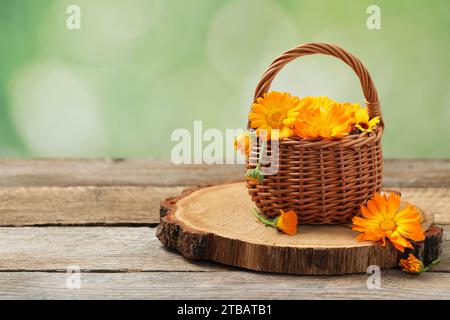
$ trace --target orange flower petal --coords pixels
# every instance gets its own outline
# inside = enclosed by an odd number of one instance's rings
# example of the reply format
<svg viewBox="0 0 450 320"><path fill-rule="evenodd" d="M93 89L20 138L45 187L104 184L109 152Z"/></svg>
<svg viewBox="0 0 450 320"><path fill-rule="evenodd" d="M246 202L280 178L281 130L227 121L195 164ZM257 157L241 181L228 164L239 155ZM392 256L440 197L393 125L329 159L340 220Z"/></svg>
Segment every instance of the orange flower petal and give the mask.
<svg viewBox="0 0 450 320"><path fill-rule="evenodd" d="M382 215L380 215L380 212L378 207L375 201L371 199L372 200L368 200L367 205L367 207L371 212L374 216L378 216L378 217L382 218Z"/></svg>
<svg viewBox="0 0 450 320"><path fill-rule="evenodd" d="M352 229L356 231L363 231L376 228L378 226L378 222L372 219L366 219L356 216L352 218L353 225Z"/></svg>
<svg viewBox="0 0 450 320"><path fill-rule="evenodd" d="M408 238L415 241L422 241L426 238L420 222L421 216L419 211L414 207L408 204L404 209L400 210L395 216L394 220L396 220L397 228L398 233L404 237Z"/></svg>
<svg viewBox="0 0 450 320"><path fill-rule="evenodd" d="M381 237L377 234L373 232L367 232L360 234L356 239L359 241L374 241L376 242L382 240L382 237Z"/></svg>
<svg viewBox="0 0 450 320"><path fill-rule="evenodd" d="M294 129L295 133L302 138L317 138L340 137L347 135L350 127L349 124L352 120L350 114L346 111L345 106L332 100L327 97L307 97L300 100L301 109L299 113L299 116L294 124Z"/></svg>
<svg viewBox="0 0 450 320"><path fill-rule="evenodd" d="M280 210L281 214L278 218L277 221L276 225L277 229L289 235L293 235L296 234L297 230L298 218L296 213L292 210L285 212L282 210Z"/></svg>
<svg viewBox="0 0 450 320"><path fill-rule="evenodd" d="M366 206L362 205L361 205L360 209L363 217L367 219L370 219L375 217L377 216L373 214Z"/></svg>
<svg viewBox="0 0 450 320"><path fill-rule="evenodd" d="M399 251L404 252L404 248L413 248L412 244L406 239L401 236L397 231L394 231L391 236L388 237L390 241L391 241L395 248L397 248Z"/></svg>
<svg viewBox="0 0 450 320"><path fill-rule="evenodd" d="M387 202L387 208L388 216L391 218L393 218L395 214L398 210L400 206L400 196L397 194L393 192L391 192L389 198Z"/></svg>
<svg viewBox="0 0 450 320"><path fill-rule="evenodd" d="M376 193L373 198L375 202L379 212L385 216L387 216L387 203L386 198L381 196L380 194Z"/></svg>

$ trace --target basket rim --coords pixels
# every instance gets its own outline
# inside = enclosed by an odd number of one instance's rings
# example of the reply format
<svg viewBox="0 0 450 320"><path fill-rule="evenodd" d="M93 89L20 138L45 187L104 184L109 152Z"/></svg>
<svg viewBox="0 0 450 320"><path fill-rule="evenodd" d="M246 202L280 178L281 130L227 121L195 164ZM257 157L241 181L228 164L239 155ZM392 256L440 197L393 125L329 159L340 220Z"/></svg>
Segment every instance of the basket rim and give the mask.
<svg viewBox="0 0 450 320"><path fill-rule="evenodd" d="M337 145L353 147L357 147L358 145L362 145L368 142L372 142L381 139L384 130L382 126L378 125L375 131L371 133L364 132L359 134L351 134L346 136L342 138L310 138L304 139L286 138L282 138L278 140L280 145L292 145L308 147L332 147ZM269 143L270 146L270 140Z"/></svg>

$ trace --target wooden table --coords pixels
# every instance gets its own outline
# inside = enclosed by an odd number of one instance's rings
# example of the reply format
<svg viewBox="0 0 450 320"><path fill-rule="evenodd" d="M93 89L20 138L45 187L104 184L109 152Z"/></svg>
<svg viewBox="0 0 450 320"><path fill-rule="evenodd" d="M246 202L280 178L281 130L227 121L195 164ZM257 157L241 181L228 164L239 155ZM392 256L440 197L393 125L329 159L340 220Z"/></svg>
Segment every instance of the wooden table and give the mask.
<svg viewBox="0 0 450 320"><path fill-rule="evenodd" d="M294 276L258 273L206 262L192 262L163 247L155 237L155 228L159 221L159 204L162 199L177 194L186 187L199 184L242 178L243 168L239 166L215 165L176 166L162 160L143 160L103 159L81 160L68 159L18 160L0 160L0 298L39 299L66 298L113 298L188 299L200 298L247 299L319 299L324 298L365 299L450 299L450 245L449 241L450 207L450 160L385 160L384 187L399 189L405 198L416 204L425 205L434 211L436 223L444 227L444 246L440 264L430 272L417 276L407 275L398 270L382 271L381 276L381 289L368 289L366 284L369 274L357 274L345 276ZM80 289L67 282L75 276L67 272L69 266L79 266Z"/></svg>

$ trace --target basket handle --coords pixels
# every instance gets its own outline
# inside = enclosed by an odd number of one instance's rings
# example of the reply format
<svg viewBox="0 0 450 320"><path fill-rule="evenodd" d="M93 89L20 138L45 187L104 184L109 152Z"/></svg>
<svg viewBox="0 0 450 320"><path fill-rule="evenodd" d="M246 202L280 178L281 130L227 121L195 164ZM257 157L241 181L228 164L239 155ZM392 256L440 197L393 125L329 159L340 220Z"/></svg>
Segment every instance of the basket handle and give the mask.
<svg viewBox="0 0 450 320"><path fill-rule="evenodd" d="M336 45L334 45L323 43L305 43L285 52L273 61L263 75L255 90L254 97L254 102L265 93L267 93L273 80L280 70L288 63L295 59L305 55L322 54L333 56L340 59L353 69L360 81L366 104L369 116L371 118L378 116L380 117L380 123L383 125L382 115L377 91L370 75L366 68L359 59L352 54Z"/></svg>

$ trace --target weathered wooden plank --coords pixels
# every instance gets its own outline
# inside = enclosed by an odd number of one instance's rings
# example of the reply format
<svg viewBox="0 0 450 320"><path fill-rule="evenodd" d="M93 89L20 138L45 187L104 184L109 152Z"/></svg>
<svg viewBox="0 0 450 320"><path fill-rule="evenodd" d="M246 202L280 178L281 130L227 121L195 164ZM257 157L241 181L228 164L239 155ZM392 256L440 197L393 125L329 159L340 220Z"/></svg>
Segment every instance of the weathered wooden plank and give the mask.
<svg viewBox="0 0 450 320"><path fill-rule="evenodd" d="M115 159L0 159L0 186L123 186L187 186L201 184L207 182L215 182L242 178L244 168L240 165L174 165L169 160L146 159L131 159L125 160ZM385 159L385 166L384 183L385 187L450 187L450 159Z"/></svg>
<svg viewBox="0 0 450 320"><path fill-rule="evenodd" d="M418 276L405 275L400 271L386 271L381 273L381 289L367 289L368 274L363 274L333 277L301 276L292 276L247 272L218 272L210 273L188 272L111 273L80 273L80 289L67 289L68 275L64 273L24 272L8 273L0 273L0 298L5 299L165 299L287 299L389 299L450 299L450 273L429 273Z"/></svg>
<svg viewBox="0 0 450 320"><path fill-rule="evenodd" d="M445 241L450 240L450 225L441 225L441 226L443 229L443 240ZM450 248L447 249L450 251Z"/></svg>
<svg viewBox="0 0 450 320"><path fill-rule="evenodd" d="M71 186L181 186L194 185L209 182L217 182L237 178L242 178L245 168L241 165L174 165L169 160L146 159L18 159L0 159L0 186L6 187L15 186L58 186L62 187Z"/></svg>
<svg viewBox="0 0 450 320"><path fill-rule="evenodd" d="M126 187L16 187L0 188L0 225L7 226L45 225L49 224L56 225L61 224L65 225L72 224L78 225L85 224L154 224L159 222L160 200L178 194L182 191L183 187Z"/></svg>
<svg viewBox="0 0 450 320"><path fill-rule="evenodd" d="M384 165L383 185L387 187L450 187L450 159L384 159L385 167Z"/></svg>
<svg viewBox="0 0 450 320"><path fill-rule="evenodd" d="M183 258L175 252L165 249L155 236L155 229L144 227L129 228L125 227L45 227L41 228L27 227L20 228L0 228L0 271L65 271L69 265L77 265L84 271L121 271L125 272L138 271L202 271L241 270L223 265L202 262L195 262ZM440 264L435 267L433 271L450 271L450 255L449 226L445 226L444 235L447 239L444 243Z"/></svg>
<svg viewBox="0 0 450 320"><path fill-rule="evenodd" d="M185 187L122 186L100 187L78 186L78 187L0 187L0 226L64 225L111 224L146 224L153 225L159 223L159 214L160 202L166 198L180 193ZM450 188L394 188L401 191L405 200L425 208L434 213L436 224L450 224Z"/></svg>
<svg viewBox="0 0 450 320"><path fill-rule="evenodd" d="M421 207L434 214L435 223L443 225L446 224L450 224L450 188L394 188L400 191L402 195L402 199L420 207Z"/></svg>
<svg viewBox="0 0 450 320"><path fill-rule="evenodd" d="M445 225L440 227L444 228L443 229L443 236L442 253L440 257L440 262L429 272L449 272L450 270L450 225Z"/></svg>
<svg viewBox="0 0 450 320"><path fill-rule="evenodd" d="M132 228L124 227L47 227L37 228L23 227L21 228L0 228L0 271L37 271L42 270L65 271L69 265L78 265L82 270L89 271L213 271L222 267L218 265L201 262L194 262L184 259L179 255L164 248L156 238L154 229L145 227Z"/></svg>

